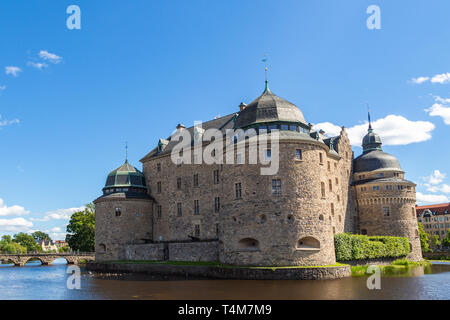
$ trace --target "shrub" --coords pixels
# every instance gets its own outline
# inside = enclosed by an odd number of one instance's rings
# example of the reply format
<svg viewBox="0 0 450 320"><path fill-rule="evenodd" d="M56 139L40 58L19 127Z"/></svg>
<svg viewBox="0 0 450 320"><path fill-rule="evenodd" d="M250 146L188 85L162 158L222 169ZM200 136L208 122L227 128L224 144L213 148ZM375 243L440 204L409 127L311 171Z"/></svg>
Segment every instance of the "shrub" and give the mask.
<svg viewBox="0 0 450 320"><path fill-rule="evenodd" d="M382 258L388 258L403 257L407 256L410 250L408 239L403 237L381 236L376 236L356 235L349 233L344 233L342 234L336 234L334 238L335 242L335 246L336 260L339 261L360 260Z"/></svg>

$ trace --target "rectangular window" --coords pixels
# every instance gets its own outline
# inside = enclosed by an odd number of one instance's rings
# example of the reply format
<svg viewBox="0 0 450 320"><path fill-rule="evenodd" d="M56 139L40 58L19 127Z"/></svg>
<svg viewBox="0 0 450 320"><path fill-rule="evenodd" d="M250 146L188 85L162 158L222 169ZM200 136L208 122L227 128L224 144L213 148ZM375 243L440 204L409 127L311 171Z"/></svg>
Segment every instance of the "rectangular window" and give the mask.
<svg viewBox="0 0 450 320"><path fill-rule="evenodd" d="M339 182L338 178L335 178L335 184L338 185L339 183Z"/></svg>
<svg viewBox="0 0 450 320"><path fill-rule="evenodd" d="M289 125L283 125L285 124L281 125L281 130L289 130Z"/></svg>
<svg viewBox="0 0 450 320"><path fill-rule="evenodd" d="M271 159L271 149L267 149L265 155L265 160L270 161Z"/></svg>
<svg viewBox="0 0 450 320"><path fill-rule="evenodd" d="M302 151L301 149L297 149L296 152L296 160L302 160Z"/></svg>
<svg viewBox="0 0 450 320"><path fill-rule="evenodd" d="M157 181L157 193L161 193L161 189L162 189L160 180L158 183Z"/></svg>
<svg viewBox="0 0 450 320"><path fill-rule="evenodd" d="M236 183L235 186L235 193L236 199L241 199L242 197L241 183Z"/></svg>
<svg viewBox="0 0 450 320"><path fill-rule="evenodd" d="M180 190L181 188L182 183L181 185L181 179L179 176L177 179L177 189Z"/></svg>
<svg viewBox="0 0 450 320"><path fill-rule="evenodd" d="M180 217L182 216L182 203L177 203L177 216Z"/></svg>
<svg viewBox="0 0 450 320"><path fill-rule="evenodd" d="M194 200L194 214L199 214L199 200Z"/></svg>
<svg viewBox="0 0 450 320"><path fill-rule="evenodd" d="M331 171L331 166L330 161L327 161L327 167L328 171Z"/></svg>
<svg viewBox="0 0 450 320"><path fill-rule="evenodd" d="M193 181L194 187L198 187L198 174L195 174L193 177Z"/></svg>
<svg viewBox="0 0 450 320"><path fill-rule="evenodd" d="M200 237L200 225L196 224L195 226L195 230L194 233L195 237Z"/></svg>
<svg viewBox="0 0 450 320"><path fill-rule="evenodd" d="M325 183L323 182L321 182L321 197L324 198L325 198Z"/></svg>
<svg viewBox="0 0 450 320"><path fill-rule="evenodd" d="M115 215L117 216L121 216L121 208L115 208Z"/></svg>
<svg viewBox="0 0 450 320"><path fill-rule="evenodd" d="M272 182L272 194L275 195L281 195L281 180L279 179L273 179Z"/></svg>
<svg viewBox="0 0 450 320"><path fill-rule="evenodd" d="M382 211L383 216L390 216L390 208L388 207L384 207L383 206Z"/></svg>
<svg viewBox="0 0 450 320"><path fill-rule="evenodd" d="M219 197L215 197L215 211L217 214L220 210L220 199Z"/></svg>
<svg viewBox="0 0 450 320"><path fill-rule="evenodd" d="M319 163L323 165L323 157L322 153L319 153Z"/></svg>
<svg viewBox="0 0 450 320"><path fill-rule="evenodd" d="M157 163L157 172L160 172L161 170L161 163Z"/></svg>
<svg viewBox="0 0 450 320"><path fill-rule="evenodd" d="M162 207L161 205L157 205L157 218L161 218L162 216Z"/></svg>
<svg viewBox="0 0 450 320"><path fill-rule="evenodd" d="M373 191L377 191L381 189L380 188L379 186L373 186Z"/></svg>
<svg viewBox="0 0 450 320"><path fill-rule="evenodd" d="M214 170L213 174L214 178L214 184L218 184L219 182L219 170Z"/></svg>
<svg viewBox="0 0 450 320"><path fill-rule="evenodd" d="M333 180L329 179L329 191L332 192L332 181Z"/></svg>
<svg viewBox="0 0 450 320"><path fill-rule="evenodd" d="M331 212L331 213L333 217L335 212L334 207L334 203L332 203L330 204Z"/></svg>

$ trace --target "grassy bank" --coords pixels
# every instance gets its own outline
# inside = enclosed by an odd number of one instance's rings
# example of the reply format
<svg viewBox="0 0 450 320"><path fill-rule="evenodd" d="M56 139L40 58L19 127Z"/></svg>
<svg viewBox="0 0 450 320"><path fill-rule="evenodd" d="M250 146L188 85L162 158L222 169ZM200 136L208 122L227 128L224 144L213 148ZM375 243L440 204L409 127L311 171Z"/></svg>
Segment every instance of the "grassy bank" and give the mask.
<svg viewBox="0 0 450 320"><path fill-rule="evenodd" d="M395 275L404 274L408 272L412 268L421 266L428 267L432 264L429 261L425 260L417 262L404 259L399 259L394 261L391 265L377 265L380 269L382 275ZM351 275L356 277L361 276L368 276L367 269L369 268L369 264L364 266L351 266Z"/></svg>

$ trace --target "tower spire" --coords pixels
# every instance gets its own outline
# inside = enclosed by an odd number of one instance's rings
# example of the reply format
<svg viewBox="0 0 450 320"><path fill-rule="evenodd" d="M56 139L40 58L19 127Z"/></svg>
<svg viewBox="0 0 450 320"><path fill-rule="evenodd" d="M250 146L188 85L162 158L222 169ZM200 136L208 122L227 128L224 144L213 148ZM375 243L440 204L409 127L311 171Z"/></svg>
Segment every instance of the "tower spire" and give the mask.
<svg viewBox="0 0 450 320"><path fill-rule="evenodd" d="M370 110L369 106L367 103L368 115L368 120L369 124L368 131L371 132L373 130L371 125Z"/></svg>
<svg viewBox="0 0 450 320"><path fill-rule="evenodd" d="M264 62L265 66L265 88L264 92L270 91L268 84L268 75L267 58L267 54L264 54L264 59L263 57L262 62Z"/></svg>
<svg viewBox="0 0 450 320"><path fill-rule="evenodd" d="M128 163L128 143L127 141L125 147L126 155L126 159L125 163Z"/></svg>

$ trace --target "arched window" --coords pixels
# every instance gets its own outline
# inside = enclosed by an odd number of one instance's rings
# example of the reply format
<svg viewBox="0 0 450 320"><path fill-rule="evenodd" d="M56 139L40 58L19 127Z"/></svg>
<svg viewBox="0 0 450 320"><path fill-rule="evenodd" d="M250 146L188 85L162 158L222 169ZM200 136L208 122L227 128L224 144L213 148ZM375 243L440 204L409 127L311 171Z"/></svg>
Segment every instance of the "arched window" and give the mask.
<svg viewBox="0 0 450 320"><path fill-rule="evenodd" d="M255 250L259 250L259 244L258 240L251 238L245 238L239 241L239 248L243 250L248 250L250 251Z"/></svg>
<svg viewBox="0 0 450 320"><path fill-rule="evenodd" d="M297 245L297 249L302 250L319 250L320 248L320 242L316 238L308 236L309 237L304 237L298 240Z"/></svg>
<svg viewBox="0 0 450 320"><path fill-rule="evenodd" d="M415 231L415 237L418 238L419 237L419 233L417 229Z"/></svg>
<svg viewBox="0 0 450 320"><path fill-rule="evenodd" d="M99 247L99 252L106 252L106 245L104 244L100 244Z"/></svg>

